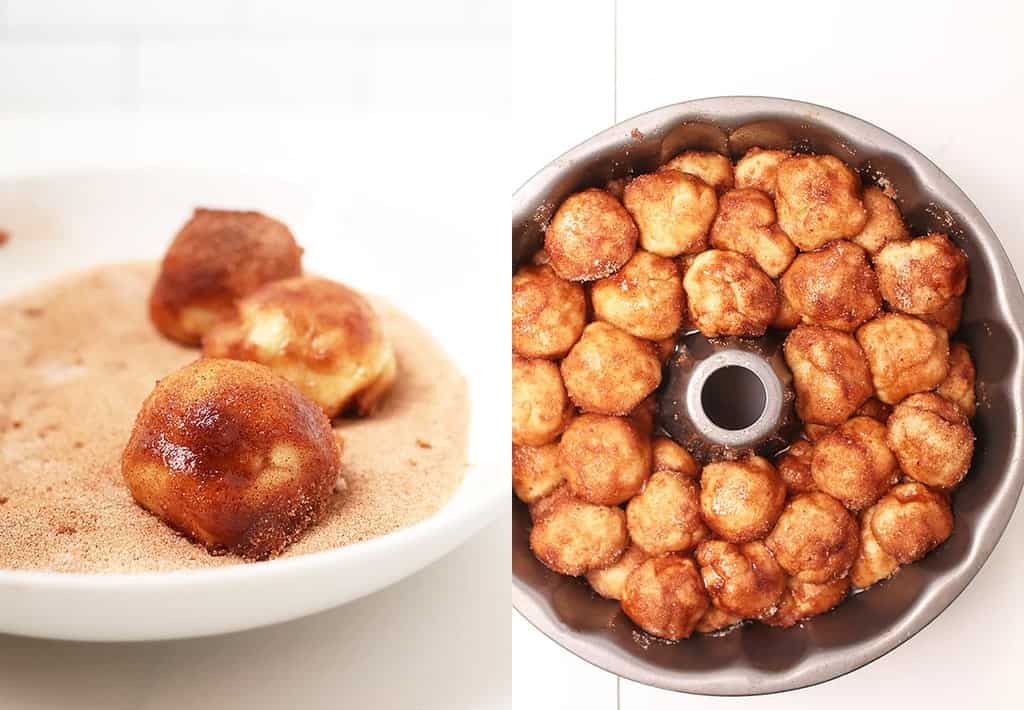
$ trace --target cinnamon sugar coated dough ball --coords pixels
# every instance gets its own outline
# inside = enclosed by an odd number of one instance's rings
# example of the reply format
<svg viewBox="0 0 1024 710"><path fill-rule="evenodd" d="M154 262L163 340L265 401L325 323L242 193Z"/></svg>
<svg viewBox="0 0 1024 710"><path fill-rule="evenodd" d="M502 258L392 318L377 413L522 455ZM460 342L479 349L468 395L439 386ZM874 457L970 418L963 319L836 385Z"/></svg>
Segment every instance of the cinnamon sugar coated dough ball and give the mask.
<svg viewBox="0 0 1024 710"><path fill-rule="evenodd" d="M666 163L661 169L673 169L699 178L719 192L723 192L732 188L734 183L733 165L729 158L718 153L699 151L686 151Z"/></svg>
<svg viewBox="0 0 1024 710"><path fill-rule="evenodd" d="M532 521L536 522L546 516L564 501L570 500L574 500L571 492L568 487L567 483L563 482L547 495L538 499L529 505L529 512Z"/></svg>
<svg viewBox="0 0 1024 710"><path fill-rule="evenodd" d="M785 484L768 461L758 456L750 456L740 461L722 461L710 463L705 466L701 475L701 510L706 523L716 535L728 541L740 543L763 538L774 526L785 504L786 490Z"/></svg>
<svg viewBox="0 0 1024 710"><path fill-rule="evenodd" d="M785 160L793 156L790 150L768 150L753 146L735 165L735 183L737 188L751 188L759 190L773 196L775 195L778 166Z"/></svg>
<svg viewBox="0 0 1024 710"><path fill-rule="evenodd" d="M791 577L787 583L787 588L781 599L776 612L770 617L763 619L764 623L773 626L787 628L811 617L823 614L835 608L845 599L850 587L850 577L844 577L820 584L807 582Z"/></svg>
<svg viewBox="0 0 1024 710"><path fill-rule="evenodd" d="M796 256L796 248L785 233L777 226L774 205L766 193L753 189L737 189L724 193L719 200L719 210L711 229L710 242L714 248L734 251L752 258L768 276L776 278L786 270Z"/></svg>
<svg viewBox="0 0 1024 710"><path fill-rule="evenodd" d="M852 418L838 427L815 444L811 467L811 472L818 489L834 497L852 511L859 511L873 504L893 485L898 481L899 471L896 458L886 443L886 426L872 418L860 416Z"/></svg>
<svg viewBox="0 0 1024 710"><path fill-rule="evenodd" d="M713 605L712 604L698 622L695 628L696 631L703 634L712 634L727 631L741 623L744 620L738 616L725 611Z"/></svg>
<svg viewBox="0 0 1024 710"><path fill-rule="evenodd" d="M545 248L551 265L560 278L572 281L592 281L612 274L624 265L632 255L636 247L638 233L636 224L620 202L606 191L592 188L572 195L562 203L545 232Z"/></svg>
<svg viewBox="0 0 1024 710"><path fill-rule="evenodd" d="M540 446L552 442L564 429L571 415L571 407L557 366L550 361L512 356L512 440L514 444L533 446Z"/></svg>
<svg viewBox="0 0 1024 710"><path fill-rule="evenodd" d="M910 396L897 405L888 422L888 444L894 452L904 473L911 478L931 486L948 489L958 486L969 470L974 448L974 435L966 416L955 404L937 394L929 392Z"/></svg>
<svg viewBox="0 0 1024 710"><path fill-rule="evenodd" d="M261 559L280 553L321 517L341 472L339 444L324 413L296 388L264 366L255 363L203 358L161 379L143 404L121 459L122 475L135 501L167 524L213 551L229 551L248 558Z"/></svg>
<svg viewBox="0 0 1024 710"><path fill-rule="evenodd" d="M953 516L947 498L919 483L906 483L895 487L878 502L871 520L871 527L879 546L901 564L909 564L919 560L949 537L953 528Z"/></svg>
<svg viewBox="0 0 1024 710"><path fill-rule="evenodd" d="M904 314L888 313L880 316L862 326L857 332L856 336L869 365L877 399L888 404L895 404L908 395L933 389L946 378L949 368L948 335L944 329Z"/></svg>
<svg viewBox="0 0 1024 710"><path fill-rule="evenodd" d="M621 601L623 610L629 618L643 630L659 638L670 640L678 640L689 637L710 606L700 575L693 560L675 555L669 555L648 560L634 568L626 580Z"/></svg>
<svg viewBox="0 0 1024 710"><path fill-rule="evenodd" d="M864 416L869 417L883 424L887 423L888 417L892 414L893 407L880 401L876 398L872 397L867 400L855 413L859 416Z"/></svg>
<svg viewBox="0 0 1024 710"><path fill-rule="evenodd" d="M816 443L833 431L835 427L810 423L804 425L802 432L803 437L812 443Z"/></svg>
<svg viewBox="0 0 1024 710"><path fill-rule="evenodd" d="M859 234L852 236L851 240L871 254L876 254L888 243L909 239L910 236L899 209L892 199L877 187L869 186L864 189L862 198L867 214L867 221Z"/></svg>
<svg viewBox="0 0 1024 710"><path fill-rule="evenodd" d="M972 418L976 412L976 401L975 388L976 372L968 348L961 342L950 345L949 368L947 376L937 388L936 392L957 405L968 418Z"/></svg>
<svg viewBox="0 0 1024 710"><path fill-rule="evenodd" d="M559 464L559 446L553 443L538 447L512 445L512 484L515 495L525 503L531 504L553 492L566 479Z"/></svg>
<svg viewBox="0 0 1024 710"><path fill-rule="evenodd" d="M625 582L631 572L639 565L649 559L649 555L635 545L631 545L616 562L607 567L593 570L587 573L586 578L592 589L601 596L608 599L621 600Z"/></svg>
<svg viewBox="0 0 1024 710"><path fill-rule="evenodd" d="M696 257L684 276L684 288L688 299L690 315L696 327L708 338L729 335L755 337L763 335L776 316L779 305L778 293L774 284L749 258L735 252L714 249L703 252Z"/></svg>
<svg viewBox="0 0 1024 710"><path fill-rule="evenodd" d="M624 204L636 222L640 235L640 245L647 251L666 257L699 252L706 247L707 235L718 208L715 190L699 178L671 169L664 169L657 172L638 176L625 187Z"/></svg>
<svg viewBox="0 0 1024 710"><path fill-rule="evenodd" d="M813 492L796 496L788 504L765 542L785 571L801 581L822 584L846 575L857 557L859 546L859 527L857 522L841 503L825 493Z"/></svg>
<svg viewBox="0 0 1024 710"><path fill-rule="evenodd" d="M817 487L811 472L811 463L814 449L814 445L809 441L798 439L791 444L788 448L777 460L777 469L789 492L794 494L815 491Z"/></svg>
<svg viewBox="0 0 1024 710"><path fill-rule="evenodd" d="M196 209L192 217L177 234L162 260L159 274L150 295L149 308L150 318L158 330L167 337L187 345L195 345L214 324L234 314L236 299L247 295L271 281L300 275L302 251L285 225L260 213L203 209Z"/></svg>
<svg viewBox="0 0 1024 710"><path fill-rule="evenodd" d="M801 251L812 251L833 240L853 237L861 232L867 220L867 213L860 199L860 181L856 174L838 158L830 155L798 155L782 161L777 167L776 206L780 226Z"/></svg>
<svg viewBox="0 0 1024 710"><path fill-rule="evenodd" d="M811 326L799 326L788 335L784 344L784 357L793 375L797 412L801 420L808 424L835 426L845 421L873 395L871 374L865 354L856 340L849 334L826 328Z"/></svg>
<svg viewBox="0 0 1024 710"><path fill-rule="evenodd" d="M772 613L786 589L786 575L764 543L757 541L740 545L719 540L702 542L697 549L696 556L707 592L715 606L743 618L757 619Z"/></svg>
<svg viewBox="0 0 1024 710"><path fill-rule="evenodd" d="M268 366L290 381L321 406L329 417L350 412L360 415L371 414L393 385L398 370L395 353L376 312L359 293L337 282L318 277L298 277L269 284L237 302L238 316L222 322L210 330L203 339L203 356L257 361Z"/></svg>
<svg viewBox="0 0 1024 710"><path fill-rule="evenodd" d="M583 287L560 278L550 266L522 266L512 278L512 346L515 353L528 357L562 358L579 338L586 323L586 300Z"/></svg>
<svg viewBox="0 0 1024 710"><path fill-rule="evenodd" d="M922 237L888 244L874 258L882 295L892 308L910 314L930 314L942 309L951 299L959 297L965 292L967 280L967 256L945 234L932 234Z"/></svg>
<svg viewBox="0 0 1024 710"><path fill-rule="evenodd" d="M530 534L530 545L535 555L543 564L557 573L572 576L580 576L592 570L606 567L616 562L624 551L628 541L627 537L624 512L619 508L596 505L576 500L569 499L558 503L545 515L535 521Z"/></svg>
<svg viewBox="0 0 1024 710"><path fill-rule="evenodd" d="M613 415L625 415L633 410L659 386L662 375L661 363L651 343L637 338L607 323L593 322L586 327L582 336L561 364L561 372L569 395L574 404L585 411Z"/></svg>
<svg viewBox="0 0 1024 710"><path fill-rule="evenodd" d="M559 445L559 463L566 476L570 491L577 497L593 503L615 505L625 502L638 493L651 473L651 458L649 438L627 419L603 415L585 414L574 419L563 435Z"/></svg>
<svg viewBox="0 0 1024 710"><path fill-rule="evenodd" d="M780 286L787 299L801 315L803 323L828 327L847 332L851 332L878 313L881 307L877 278L868 261L866 253L860 246L844 240L839 240L818 251L799 255L780 280Z"/></svg>
<svg viewBox="0 0 1024 710"><path fill-rule="evenodd" d="M607 322L637 337L652 340L661 340L671 337L678 331L683 317L684 305L682 279L674 262L670 259L658 256L639 249L625 266L612 276L596 281L591 288L591 299L597 318Z"/></svg>
<svg viewBox="0 0 1024 710"><path fill-rule="evenodd" d="M876 583L892 576L899 569L899 562L881 547L876 539L871 525L876 507L872 506L863 512L860 523L861 527L860 549L851 571L851 580L854 586L860 589L865 589Z"/></svg>
<svg viewBox="0 0 1024 710"><path fill-rule="evenodd" d="M652 442L652 471L673 471L692 478L700 476L700 466L687 450L672 440L666 437L656 437Z"/></svg>
<svg viewBox="0 0 1024 710"><path fill-rule="evenodd" d="M925 322L937 325L946 330L948 334L952 334L959 329L962 316L963 304L964 300L962 296L951 299L938 310L932 313L919 315L918 317Z"/></svg>
<svg viewBox="0 0 1024 710"><path fill-rule="evenodd" d="M671 552L684 552L691 549L708 536L708 530L701 517L700 496L699 488L693 480L672 471L658 471L650 477L641 493L629 501L627 508L627 525L631 539L646 552L653 556Z"/></svg>
<svg viewBox="0 0 1024 710"><path fill-rule="evenodd" d="M652 396L647 398L636 407L629 415L630 420L638 430L646 437L650 437L654 428L654 421L657 414L657 403L655 398Z"/></svg>
<svg viewBox="0 0 1024 710"><path fill-rule="evenodd" d="M775 317L770 325L773 328L781 330L790 330L796 327L801 323L802 317L800 313L786 296L782 289L777 286L779 302L779 307Z"/></svg>

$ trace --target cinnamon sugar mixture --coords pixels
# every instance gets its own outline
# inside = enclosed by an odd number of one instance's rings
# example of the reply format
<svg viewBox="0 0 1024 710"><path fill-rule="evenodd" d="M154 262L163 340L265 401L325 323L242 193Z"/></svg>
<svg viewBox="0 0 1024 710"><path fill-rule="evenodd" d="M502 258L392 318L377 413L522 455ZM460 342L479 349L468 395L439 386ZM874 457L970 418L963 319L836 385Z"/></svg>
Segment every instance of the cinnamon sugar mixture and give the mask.
<svg viewBox="0 0 1024 710"><path fill-rule="evenodd" d="M243 562L233 555L214 556L174 532L134 503L120 474L120 456L139 407L157 379L198 357L199 350L183 348L161 337L147 320L146 299L157 269L153 264L109 265L67 278L0 305L0 567L78 572L128 572L224 566ZM453 495L465 471L469 408L465 379L421 326L388 305L374 301L400 362L395 386L373 418L335 422L335 432L344 438L343 466L348 487L336 494L326 517L284 553L289 556L335 548L388 533L432 515Z"/></svg>

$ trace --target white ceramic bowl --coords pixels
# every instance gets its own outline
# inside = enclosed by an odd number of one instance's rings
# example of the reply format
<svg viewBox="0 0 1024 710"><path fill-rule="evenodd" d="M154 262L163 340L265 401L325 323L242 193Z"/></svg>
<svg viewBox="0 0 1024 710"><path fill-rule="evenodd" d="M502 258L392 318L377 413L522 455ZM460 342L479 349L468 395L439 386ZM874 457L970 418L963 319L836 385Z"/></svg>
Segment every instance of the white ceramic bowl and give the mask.
<svg viewBox="0 0 1024 710"><path fill-rule="evenodd" d="M505 358L494 357L487 338L465 324L487 322L496 307L486 298L466 299L466 292L486 292L486 273L462 268L449 255L458 254L465 264L481 263L477 234L460 234L457 225L386 202L376 202L371 191L361 192L317 181L137 170L122 172L67 174L0 181L0 227L11 233L11 241L0 249L0 298L61 274L108 262L158 258L194 206L258 209L286 221L306 249L305 267L386 297L427 326L468 377L473 407L469 449L470 466L455 496L435 515L417 524L379 538L334 550L284 559L205 570L132 574L75 574L7 570L0 559L0 632L56 639L117 641L169 639L231 632L289 620L346 603L395 583L448 553L485 524L507 510L507 423L478 415L506 395ZM439 288L435 268L458 270L445 288ZM457 249L445 249L444 266L423 267L435 263L438 242Z"/></svg>

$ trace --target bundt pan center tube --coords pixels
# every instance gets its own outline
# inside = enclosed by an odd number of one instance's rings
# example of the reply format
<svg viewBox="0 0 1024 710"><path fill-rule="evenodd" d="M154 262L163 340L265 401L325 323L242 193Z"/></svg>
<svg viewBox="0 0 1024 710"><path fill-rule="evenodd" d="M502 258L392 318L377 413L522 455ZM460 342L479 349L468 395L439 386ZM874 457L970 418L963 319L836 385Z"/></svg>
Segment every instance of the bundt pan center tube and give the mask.
<svg viewBox="0 0 1024 710"><path fill-rule="evenodd" d="M641 635L615 602L595 596L584 580L564 577L546 569L529 550L530 516L524 504L513 502L513 603L540 631L576 655L622 677L666 689L713 695L765 694L799 688L833 679L883 656L929 624L965 589L994 549L1016 505L1023 481L1021 432L1024 427L1023 337L1016 314L1024 313L1024 294L999 240L973 203L940 169L904 141L854 116L808 103L765 97L719 97L675 104L626 120L577 146L545 167L514 194L512 214L512 265L514 270L542 246L544 229L560 203L573 192L652 171L686 149L712 150L736 159L755 146L835 155L860 172L864 183L891 186L912 234L946 233L967 253L970 272L962 325L956 337L966 343L975 359L980 407L973 422L978 442L971 470L954 497L955 528L951 537L928 557L850 599L835 610L787 630L752 624L722 637L700 635L673 645ZM769 453L790 437L792 391L785 368L778 368L778 345L770 339L709 341L689 333L680 338L659 394L659 426L705 460L748 448Z"/></svg>

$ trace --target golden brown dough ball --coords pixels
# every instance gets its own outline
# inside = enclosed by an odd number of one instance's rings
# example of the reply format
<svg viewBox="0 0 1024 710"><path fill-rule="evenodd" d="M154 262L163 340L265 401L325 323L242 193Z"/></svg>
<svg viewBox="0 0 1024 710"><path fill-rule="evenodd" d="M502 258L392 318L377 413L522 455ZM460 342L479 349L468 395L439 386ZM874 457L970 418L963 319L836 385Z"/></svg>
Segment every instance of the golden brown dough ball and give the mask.
<svg viewBox="0 0 1024 710"><path fill-rule="evenodd" d="M681 277L674 261L639 249L622 269L612 276L596 281L591 288L591 298L597 318L607 322L634 336L651 340L661 340L673 336L680 327L684 309L684 298Z"/></svg>
<svg viewBox="0 0 1024 710"><path fill-rule="evenodd" d="M798 155L781 162L777 168L776 203L779 225L802 251L812 251L833 240L853 237L861 232L867 220L867 212L860 198L860 182L858 176L842 161L832 155Z"/></svg>
<svg viewBox="0 0 1024 710"><path fill-rule="evenodd" d="M672 440L666 437L656 437L652 442L652 471L673 471L694 479L700 475L700 466L687 450Z"/></svg>
<svg viewBox="0 0 1024 710"><path fill-rule="evenodd" d="M747 257L730 251L707 250L696 257L684 276L684 288L688 299L690 315L696 327L708 338L729 335L755 337L763 335L776 316L779 303L777 291L773 282Z"/></svg>
<svg viewBox="0 0 1024 710"><path fill-rule="evenodd" d="M569 396L576 405L585 411L613 415L625 415L633 410L659 386L662 374L661 364L652 344L629 334L607 323L593 322L586 327L582 336L561 364L561 371Z"/></svg>
<svg viewBox="0 0 1024 710"><path fill-rule="evenodd" d="M271 281L300 275L302 251L285 225L257 212L196 209L192 217L178 233L165 254L149 300L150 317L157 329L167 337L187 345L197 345L202 337L214 324L235 314L235 300L253 292Z"/></svg>
<svg viewBox="0 0 1024 710"><path fill-rule="evenodd" d="M526 357L562 358L578 340L586 323L586 301L583 287L560 278L550 266L522 266L512 278L512 346L514 352Z"/></svg>
<svg viewBox="0 0 1024 710"><path fill-rule="evenodd" d="M624 513L620 508L596 505L576 500L569 499L558 503L543 516L535 520L530 535L530 545L536 557L546 566L557 573L570 576L580 576L591 570L607 567L617 561L624 551L628 541Z"/></svg>
<svg viewBox="0 0 1024 710"><path fill-rule="evenodd" d="M895 454L904 473L911 478L931 486L948 489L957 486L968 472L974 450L974 434L964 413L952 402L934 393L929 392L910 396L897 405L888 422L888 444Z"/></svg>
<svg viewBox="0 0 1024 710"><path fill-rule="evenodd" d="M720 193L732 188L734 183L733 166L729 158L718 153L699 151L687 151L670 160L660 170L671 169L697 177Z"/></svg>
<svg viewBox="0 0 1024 710"><path fill-rule="evenodd" d="M818 489L834 497L852 511L859 511L871 505L899 480L899 471L896 458L886 444L886 426L872 418L862 416L851 418L815 444L811 467L812 475Z"/></svg>
<svg viewBox="0 0 1024 710"><path fill-rule="evenodd" d="M614 196L603 190L592 188L571 195L561 205L546 230L544 245L551 265L559 277L571 281L590 281L610 275L623 266L634 253L638 237L637 226L624 207Z"/></svg>
<svg viewBox="0 0 1024 710"><path fill-rule="evenodd" d="M735 167L735 183L737 188L753 188L774 196L776 189L776 182L778 167L781 163L792 156L791 150L771 150L753 147L738 161Z"/></svg>
<svg viewBox="0 0 1024 710"><path fill-rule="evenodd" d="M900 564L909 564L918 560L947 539L952 531L954 520L948 500L940 494L919 483L906 483L894 487L876 506L871 522L871 527L878 544Z"/></svg>
<svg viewBox="0 0 1024 710"><path fill-rule="evenodd" d="M548 360L523 358L519 356L512 356L512 444L539 446L552 442L562 432L571 416L571 409L558 367Z"/></svg>
<svg viewBox="0 0 1024 710"><path fill-rule="evenodd" d="M761 538L774 526L785 503L786 486L772 465L766 460L758 456L751 456L739 461L723 461L710 463L704 466L701 476L701 510L706 524L720 537L731 542L743 543Z"/></svg>
<svg viewBox="0 0 1024 710"><path fill-rule="evenodd" d="M512 485L515 495L525 503L531 504L551 494L566 479L559 465L559 446L553 443L538 447L512 445Z"/></svg>
<svg viewBox="0 0 1024 710"><path fill-rule="evenodd" d="M653 474L645 485L641 493L629 501L627 508L627 524L631 539L651 556L672 552L684 552L691 549L708 536L708 530L701 517L700 496L699 488L693 480L672 471L660 471Z"/></svg>
<svg viewBox="0 0 1024 710"><path fill-rule="evenodd" d="M796 407L800 419L806 423L833 426L840 424L850 417L873 393L871 374L865 354L852 335L831 329L812 326L799 326L788 335L784 345L784 356L792 374L797 398Z"/></svg>
<svg viewBox="0 0 1024 710"><path fill-rule="evenodd" d="M361 416L372 413L390 389L397 375L397 363L393 348L374 309L359 293L331 280L313 277L297 277L268 284L237 302L237 317L222 322L207 332L203 339L203 356L257 361L268 366L297 386L301 391L320 405L330 418L348 411Z"/></svg>
<svg viewBox="0 0 1024 710"><path fill-rule="evenodd" d="M768 194L750 188L732 190L722 195L719 200L719 210L711 229L710 242L714 248L734 251L750 257L768 276L776 278L788 268L796 255L796 248L783 231L777 226L774 206Z"/></svg>
<svg viewBox="0 0 1024 710"><path fill-rule="evenodd" d="M645 436L650 437L653 431L658 409L656 398L652 396L647 398L642 402L627 416L637 429Z"/></svg>
<svg viewBox="0 0 1024 710"><path fill-rule="evenodd" d="M649 555L635 545L631 545L616 562L607 567L590 571L586 575L587 580L593 590L603 597L608 599L621 600L624 586L629 575L636 567L649 559Z"/></svg>
<svg viewBox="0 0 1024 710"><path fill-rule="evenodd" d="M835 427L810 423L807 423L803 428L802 433L803 437L812 443L816 443L833 431Z"/></svg>
<svg viewBox="0 0 1024 710"><path fill-rule="evenodd" d="M589 502L607 505L616 505L630 499L640 491L651 472L651 456L649 439L625 418L591 414L584 414L574 419L563 435L559 445L559 461L573 495Z"/></svg>
<svg viewBox="0 0 1024 710"><path fill-rule="evenodd" d="M875 257L875 265L882 296L893 309L911 314L930 314L942 309L952 299L962 296L965 292L967 279L967 256L945 234L931 234L923 237L887 244Z"/></svg>
<svg viewBox="0 0 1024 710"><path fill-rule="evenodd" d="M827 612L835 608L845 599L850 587L850 577L843 577L820 584L806 582L792 577L788 579L787 588L782 597L777 610L773 615L763 620L768 625L787 628L807 619Z"/></svg>
<svg viewBox="0 0 1024 710"><path fill-rule="evenodd" d="M574 499L567 483L563 482L547 495L537 500L529 505L529 511L532 521L536 522L547 515L558 506L561 502Z"/></svg>
<svg viewBox="0 0 1024 710"><path fill-rule="evenodd" d="M651 559L637 566L630 574L623 589L621 604L626 615L643 630L657 637L669 640L678 640L689 637L710 606L700 575L693 560L675 555Z"/></svg>
<svg viewBox="0 0 1024 710"><path fill-rule="evenodd" d="M777 289L779 301L779 307L775 317L771 324L772 328L783 330L790 330L798 326L802 319L801 314L788 299L782 290L777 284Z"/></svg>
<svg viewBox="0 0 1024 710"><path fill-rule="evenodd" d="M705 634L714 634L727 631L741 623L744 620L738 616L725 611L717 607L712 604L701 618L696 625L695 630L700 633Z"/></svg>
<svg viewBox="0 0 1024 710"><path fill-rule="evenodd" d="M777 459L777 469L789 492L795 494L815 491L817 487L811 472L811 462L815 445L808 441L800 439L793 442L783 454Z"/></svg>
<svg viewBox="0 0 1024 710"><path fill-rule="evenodd" d="M698 178L672 169L638 176L625 188L624 203L639 228L641 246L648 251L661 256L670 257L702 251L706 246L708 231L715 216L718 205L715 190Z"/></svg>
<svg viewBox="0 0 1024 710"><path fill-rule="evenodd" d="M856 337L868 361L877 398L886 404L895 404L910 394L930 390L938 386L947 377L949 366L948 334L941 328L904 314L888 313L880 316L862 326L857 332Z"/></svg>
<svg viewBox="0 0 1024 710"><path fill-rule="evenodd" d="M968 418L972 418L976 412L976 403L975 386L976 372L968 349L965 344L958 342L950 345L949 368L947 376L937 388L936 392L957 405Z"/></svg>
<svg viewBox="0 0 1024 710"><path fill-rule="evenodd" d="M859 234L852 236L851 240L873 255L877 253L888 243L909 239L910 236L899 209L894 201L877 187L869 186L864 189L862 198L867 214L867 221Z"/></svg>
<svg viewBox="0 0 1024 710"><path fill-rule="evenodd" d="M893 410L892 406L884 403L874 397L867 400L855 413L859 416L864 416L869 417L883 424L886 423Z"/></svg>
<svg viewBox="0 0 1024 710"><path fill-rule="evenodd" d="M227 551L260 560L281 552L321 517L341 472L339 444L324 413L292 385L261 364L204 358L161 379L143 404L122 457L122 475L134 499L162 521L214 551Z"/></svg>
<svg viewBox="0 0 1024 710"><path fill-rule="evenodd" d="M871 525L876 507L872 506L863 512L860 523L861 533L859 554L851 570L851 581L856 588L865 589L876 583L892 576L899 568L898 561L882 548L876 539Z"/></svg>
<svg viewBox="0 0 1024 710"><path fill-rule="evenodd" d="M744 618L757 619L772 613L786 589L786 575L764 543L757 541L740 545L718 540L702 542L697 549L696 556L706 590L714 605L728 612Z"/></svg>
<svg viewBox="0 0 1024 710"><path fill-rule="evenodd" d="M961 296L950 300L938 310L933 313L917 316L923 321L940 326L951 335L959 329L962 315L964 297Z"/></svg>
<svg viewBox="0 0 1024 710"><path fill-rule="evenodd" d="M868 261L865 251L851 242L839 240L818 251L799 255L780 280L780 286L787 299L801 315L803 322L851 332L878 313L881 306L877 278Z"/></svg>
<svg viewBox="0 0 1024 710"><path fill-rule="evenodd" d="M789 502L766 540L767 545L785 571L801 581L821 584L846 575L857 556L859 547L859 527L857 522L840 502L825 493L813 492L796 496Z"/></svg>

